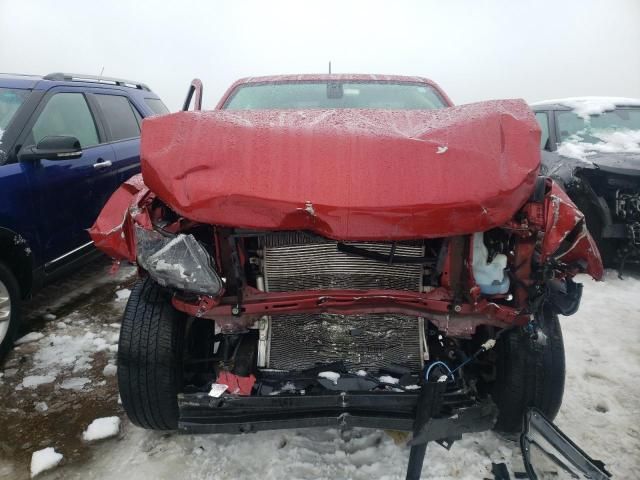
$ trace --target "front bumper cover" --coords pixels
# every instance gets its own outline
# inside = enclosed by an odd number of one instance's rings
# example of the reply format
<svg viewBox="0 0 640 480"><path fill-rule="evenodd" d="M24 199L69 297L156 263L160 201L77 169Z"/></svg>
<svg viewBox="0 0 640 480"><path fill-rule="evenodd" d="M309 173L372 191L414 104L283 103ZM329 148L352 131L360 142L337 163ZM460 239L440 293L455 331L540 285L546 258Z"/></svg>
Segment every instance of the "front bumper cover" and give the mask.
<svg viewBox="0 0 640 480"><path fill-rule="evenodd" d="M270 430L309 427L361 427L407 431L413 431L420 395L416 393L378 392L342 392L335 394L305 395L282 395L245 397L228 395L218 398L209 397L206 393L181 394L178 398L180 412L179 429L191 433L243 433ZM496 407L490 400L474 401L463 391L444 392L441 399L433 400L440 402L439 414L432 417L424 434L424 441L436 441L459 438L462 433L485 431L493 427L497 413Z"/></svg>

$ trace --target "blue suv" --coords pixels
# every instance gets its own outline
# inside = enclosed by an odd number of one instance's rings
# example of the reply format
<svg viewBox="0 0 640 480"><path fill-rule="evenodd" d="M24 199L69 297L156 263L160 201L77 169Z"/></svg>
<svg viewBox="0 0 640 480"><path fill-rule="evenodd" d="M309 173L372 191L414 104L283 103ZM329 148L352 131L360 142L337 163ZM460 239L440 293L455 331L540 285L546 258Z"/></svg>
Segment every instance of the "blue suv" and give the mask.
<svg viewBox="0 0 640 480"><path fill-rule="evenodd" d="M140 126L143 118L169 112L161 100L145 84L119 79L82 75L55 73L42 77L8 74L0 74L0 361L10 348L18 330L20 303L40 287L89 259L96 254L87 232L106 201L120 184L139 171Z"/></svg>

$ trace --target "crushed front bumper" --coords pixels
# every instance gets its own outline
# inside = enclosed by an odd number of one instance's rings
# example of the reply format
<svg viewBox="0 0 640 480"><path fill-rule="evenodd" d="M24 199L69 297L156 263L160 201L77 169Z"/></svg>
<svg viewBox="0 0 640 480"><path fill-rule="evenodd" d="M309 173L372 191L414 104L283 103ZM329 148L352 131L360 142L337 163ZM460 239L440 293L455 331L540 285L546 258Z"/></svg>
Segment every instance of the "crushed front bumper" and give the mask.
<svg viewBox="0 0 640 480"><path fill-rule="evenodd" d="M241 433L281 429L309 427L361 427L407 431L413 431L420 397L419 393L391 392L342 392L316 395L228 396L213 398L204 393L182 394L178 397L180 413L179 429L191 433ZM440 413L431 418L425 441L455 439L464 433L483 431L493 428L498 411L490 400L474 401L463 391L444 392L441 397L432 401L440 403L437 409Z"/></svg>

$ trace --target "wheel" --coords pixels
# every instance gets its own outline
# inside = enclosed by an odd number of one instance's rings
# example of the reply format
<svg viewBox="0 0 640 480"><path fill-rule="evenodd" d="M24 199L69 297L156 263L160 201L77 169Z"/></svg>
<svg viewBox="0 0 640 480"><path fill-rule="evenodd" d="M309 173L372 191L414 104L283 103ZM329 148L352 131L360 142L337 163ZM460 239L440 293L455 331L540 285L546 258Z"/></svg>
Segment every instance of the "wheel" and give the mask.
<svg viewBox="0 0 640 480"><path fill-rule="evenodd" d="M538 321L547 337L545 346L540 344L521 329L517 329L505 332L499 339L496 346L497 359L496 370L496 380L493 388L492 397L499 410L498 418L495 426L496 430L506 433L521 432L524 413L528 407L536 407L550 420L554 419L561 405L564 390L565 372L565 358L562 334L557 314L545 309L544 318Z"/></svg>
<svg viewBox="0 0 640 480"><path fill-rule="evenodd" d="M123 407L131 421L140 427L157 430L172 430L178 427L178 412L177 395L181 386L183 341L186 316L172 307L169 294L151 279L147 278L138 281L132 291L123 315L119 340L118 359L118 384Z"/></svg>
<svg viewBox="0 0 640 480"><path fill-rule="evenodd" d="M16 279L12 272L4 263L0 262L0 363L10 350L17 334L20 321L20 290Z"/></svg>

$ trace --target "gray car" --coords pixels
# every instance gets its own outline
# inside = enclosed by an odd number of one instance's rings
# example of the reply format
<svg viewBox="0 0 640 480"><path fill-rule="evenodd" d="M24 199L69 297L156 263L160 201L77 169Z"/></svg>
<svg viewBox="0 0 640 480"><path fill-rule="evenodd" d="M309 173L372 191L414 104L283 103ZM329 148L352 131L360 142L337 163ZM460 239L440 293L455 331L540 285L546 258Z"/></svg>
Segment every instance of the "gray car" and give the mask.
<svg viewBox="0 0 640 480"><path fill-rule="evenodd" d="M541 174L549 176L561 184L574 202L585 215L588 227L598 246L606 266L624 268L625 262L640 262L640 99L597 97L580 97L539 102L531 105L542 130L541 142L542 160Z"/></svg>

